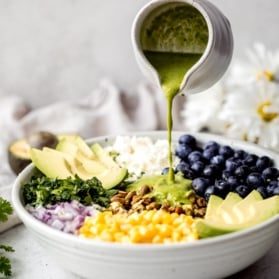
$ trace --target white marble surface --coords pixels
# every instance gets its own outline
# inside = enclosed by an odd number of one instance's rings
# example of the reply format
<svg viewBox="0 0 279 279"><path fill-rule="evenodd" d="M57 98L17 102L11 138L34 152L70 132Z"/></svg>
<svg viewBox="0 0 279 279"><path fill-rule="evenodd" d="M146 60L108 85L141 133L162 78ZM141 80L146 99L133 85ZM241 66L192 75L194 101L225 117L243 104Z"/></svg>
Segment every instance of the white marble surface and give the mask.
<svg viewBox="0 0 279 279"><path fill-rule="evenodd" d="M13 253L9 254L13 268L13 275L10 279L81 279L81 277L72 274L62 269L53 262L39 245L31 236L23 225L20 225L0 235L1 243L13 246L16 251ZM279 240L275 246L261 259L256 263L244 270L227 278L228 279L277 279L279 272Z"/></svg>
<svg viewBox="0 0 279 279"><path fill-rule="evenodd" d="M81 278L65 271L55 264L41 248L37 242L33 240L32 236L31 236L23 225L20 225L0 235L2 243L12 246L16 252L7 254L7 255L11 260L13 271L12 279L58 279L79 279Z"/></svg>

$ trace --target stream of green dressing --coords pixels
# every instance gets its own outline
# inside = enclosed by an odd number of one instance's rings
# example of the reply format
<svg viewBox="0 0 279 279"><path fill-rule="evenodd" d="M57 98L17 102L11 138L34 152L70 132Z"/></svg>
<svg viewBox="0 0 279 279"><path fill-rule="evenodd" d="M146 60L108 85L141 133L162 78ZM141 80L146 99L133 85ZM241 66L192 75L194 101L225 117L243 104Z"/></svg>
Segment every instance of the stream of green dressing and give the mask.
<svg viewBox="0 0 279 279"><path fill-rule="evenodd" d="M189 203L185 194L191 190L191 181L183 178L182 176L174 174L173 166L172 137L173 120L172 115L173 100L180 90L180 87L185 75L197 62L201 57L207 45L208 39L208 30L207 25L203 17L198 10L188 4L176 2L170 8L161 7L162 11L154 10L156 16L151 19L147 19L144 25L141 38L143 53L159 75L162 91L166 99L167 107L167 130L169 170L168 175L158 175L141 179L129 187L135 191L145 184L154 187L154 194L160 202L161 198L172 199L174 203Z"/></svg>
<svg viewBox="0 0 279 279"><path fill-rule="evenodd" d="M174 175L172 157L172 151L171 147L172 139L172 126L173 128L172 109L173 99L178 93L183 79L188 70L201 58L201 54L178 53L156 52L144 51L144 53L147 58L157 71L159 75L163 93L164 93L167 103L167 128L168 132L167 136L168 142L168 151L169 169L169 173L168 182L171 183L174 181Z"/></svg>

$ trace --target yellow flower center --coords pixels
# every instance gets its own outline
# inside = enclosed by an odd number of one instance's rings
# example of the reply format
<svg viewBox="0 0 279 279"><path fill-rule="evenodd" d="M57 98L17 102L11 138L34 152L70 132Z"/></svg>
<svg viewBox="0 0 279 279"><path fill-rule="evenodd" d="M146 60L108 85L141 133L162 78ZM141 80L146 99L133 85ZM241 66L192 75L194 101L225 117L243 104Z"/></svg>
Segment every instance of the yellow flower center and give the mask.
<svg viewBox="0 0 279 279"><path fill-rule="evenodd" d="M274 73L270 72L272 71L265 70L261 70L263 71L259 71L257 74L257 79L260 80L265 78L267 80L271 82L275 80L275 76Z"/></svg>
<svg viewBox="0 0 279 279"><path fill-rule="evenodd" d="M273 120L274 118L278 117L278 113L270 112L268 112L267 108L271 106L271 102L267 101L269 102L267 102L260 104L257 110L258 113L264 121L269 122Z"/></svg>

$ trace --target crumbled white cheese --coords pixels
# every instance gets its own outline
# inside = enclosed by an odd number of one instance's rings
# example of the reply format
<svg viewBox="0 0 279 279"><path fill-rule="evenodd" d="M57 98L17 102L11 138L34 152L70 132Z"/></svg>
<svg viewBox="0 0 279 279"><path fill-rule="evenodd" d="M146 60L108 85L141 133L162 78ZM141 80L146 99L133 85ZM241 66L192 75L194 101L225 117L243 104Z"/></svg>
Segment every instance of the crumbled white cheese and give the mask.
<svg viewBox="0 0 279 279"><path fill-rule="evenodd" d="M106 148L107 151L117 155L115 158L116 161L120 166L128 169L130 179L134 180L147 175L155 175L160 174L164 168L169 166L168 157L168 144L167 140L159 139L153 142L150 137L122 136L117 136L114 143ZM176 165L176 160L174 157L174 165Z"/></svg>

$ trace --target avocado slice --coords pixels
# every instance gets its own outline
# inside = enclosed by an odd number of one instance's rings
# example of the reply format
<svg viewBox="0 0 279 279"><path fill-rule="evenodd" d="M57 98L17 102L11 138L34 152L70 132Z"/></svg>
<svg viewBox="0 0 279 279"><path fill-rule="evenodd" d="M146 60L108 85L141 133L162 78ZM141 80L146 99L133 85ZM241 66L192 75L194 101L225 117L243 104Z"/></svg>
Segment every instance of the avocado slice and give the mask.
<svg viewBox="0 0 279 279"><path fill-rule="evenodd" d="M123 181L127 175L127 169L119 167L107 153L103 149L99 144L98 146L96 155L92 149L91 149L81 137L77 136L70 138L65 138L61 140L55 149L49 148L45 148L40 152L36 149L32 149L32 160L37 168L43 172L47 177L64 179L68 177L77 175L82 179L86 180L95 177L101 181L104 188L109 189L114 187Z"/></svg>
<svg viewBox="0 0 279 279"><path fill-rule="evenodd" d="M274 196L267 199L260 199L256 192L238 202L237 203L234 197L227 197L221 204L219 199L217 199L217 205L214 205L216 199L212 199L212 203L211 207L215 210L216 214L215 215L213 210L210 215L206 215L204 219L197 219L195 222L195 226L198 233L201 238L216 236L220 235L245 229L251 227L260 223L278 214L279 212L279 196ZM228 203L235 203L230 209ZM226 212L229 216L224 218L224 213L222 212Z"/></svg>
<svg viewBox="0 0 279 279"><path fill-rule="evenodd" d="M205 217L206 219L214 217L217 211L217 209L221 204L223 201L224 200L220 197L215 195L211 195L210 197L207 205Z"/></svg>
<svg viewBox="0 0 279 279"><path fill-rule="evenodd" d="M74 145L80 152L80 153L89 158L93 158L94 156L94 154L91 149L88 145L83 139L83 138L77 135L75 136L74 136L66 138L62 138L56 148L56 149L65 152L63 151L66 147L65 146L69 147L68 145L72 144L72 149ZM67 153L70 152L70 147L67 152L67 150L65 150Z"/></svg>
<svg viewBox="0 0 279 279"><path fill-rule="evenodd" d="M80 177L85 179L90 176L90 179L94 174L102 183L104 188L108 189L112 188L122 182L126 178L127 174L127 169L119 167L118 165L106 151L97 143L93 144L90 148L87 144L81 137L77 136L69 140L66 139L61 141L58 145L56 149L72 155L83 165L78 167L77 173Z"/></svg>
<svg viewBox="0 0 279 279"><path fill-rule="evenodd" d="M109 167L115 167L116 163L113 159L98 143L94 143L91 147L91 148L93 152L102 163Z"/></svg>
<svg viewBox="0 0 279 279"><path fill-rule="evenodd" d="M230 223L232 224L237 222L238 218L235 213L232 209L235 205L242 201L242 199L237 193L233 192L229 192L225 199L224 199L220 205L217 209L215 216L218 218L222 218L223 219L225 223Z"/></svg>
<svg viewBox="0 0 279 279"><path fill-rule="evenodd" d="M43 148L43 150L41 150L47 154L45 155L52 156L58 156L63 158L67 167L68 167L72 177L77 174L81 179L85 180L90 179L94 176L93 174L88 172L84 169L82 164L76 157L69 153L57 151L57 150L49 148ZM67 178L69 176L65 176L65 173L61 173L58 177L58 178L63 179ZM50 177L52 176L47 175L46 172L42 172L45 174ZM52 175L52 173L49 174Z"/></svg>
<svg viewBox="0 0 279 279"><path fill-rule="evenodd" d="M72 173L69 165L65 159L65 158L60 152L50 148L51 152L47 151L47 148L43 148L43 150L36 149L31 147L30 152L30 156L32 161L38 169L48 177L51 178L59 178L64 179L68 177L73 177L73 173Z"/></svg>
<svg viewBox="0 0 279 279"><path fill-rule="evenodd" d="M57 145L56 150L60 151L64 153L72 155L78 162L76 163L82 165L84 169L82 172L88 172L89 174L87 175L84 173L85 177L91 176L92 178L92 174L96 174L105 171L106 167L93 153L91 150L89 151L83 148L87 152L82 152L82 151L77 144L73 141L65 140L63 140Z"/></svg>
<svg viewBox="0 0 279 279"><path fill-rule="evenodd" d="M258 201L262 201L263 199L262 195L256 190L254 190L250 192L244 199L234 206L233 210L235 214L238 218L240 223L244 221L245 217L242 213L253 203Z"/></svg>

